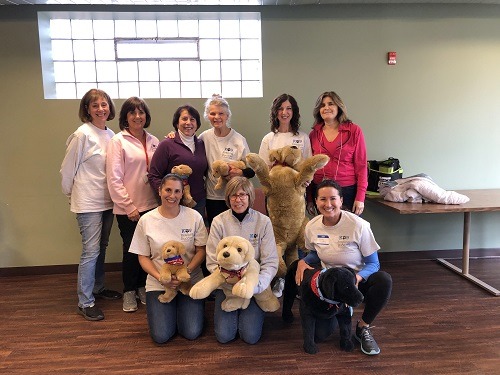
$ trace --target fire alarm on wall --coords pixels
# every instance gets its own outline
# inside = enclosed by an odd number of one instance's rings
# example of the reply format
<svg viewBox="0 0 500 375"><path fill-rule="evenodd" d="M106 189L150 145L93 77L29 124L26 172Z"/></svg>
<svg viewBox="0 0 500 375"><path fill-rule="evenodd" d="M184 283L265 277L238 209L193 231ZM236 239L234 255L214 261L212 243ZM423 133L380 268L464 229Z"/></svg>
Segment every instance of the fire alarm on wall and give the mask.
<svg viewBox="0 0 500 375"><path fill-rule="evenodd" d="M395 65L396 63L396 52L388 52L388 64L391 65Z"/></svg>

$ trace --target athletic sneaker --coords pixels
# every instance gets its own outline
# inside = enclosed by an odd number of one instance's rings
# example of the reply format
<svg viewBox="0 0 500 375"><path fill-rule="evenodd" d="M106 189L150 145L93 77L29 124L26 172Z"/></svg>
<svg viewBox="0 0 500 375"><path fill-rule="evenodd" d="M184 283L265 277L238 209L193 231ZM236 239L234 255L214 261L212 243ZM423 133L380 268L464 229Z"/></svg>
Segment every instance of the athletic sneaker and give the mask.
<svg viewBox="0 0 500 375"><path fill-rule="evenodd" d="M144 306L146 303L146 294L145 287L139 287L137 291L137 297Z"/></svg>
<svg viewBox="0 0 500 375"><path fill-rule="evenodd" d="M93 321L97 321L102 320L104 319L104 315L102 311L94 305L87 307L78 307L78 311L77 309L78 314L82 315L86 320Z"/></svg>
<svg viewBox="0 0 500 375"><path fill-rule="evenodd" d="M133 312L137 310L138 309L136 297L136 292L134 291L128 291L123 294L123 311L128 312Z"/></svg>
<svg viewBox="0 0 500 375"><path fill-rule="evenodd" d="M108 289L104 289L97 293L93 293L95 298L97 298L109 300L115 300L120 299L122 298L122 294L116 291Z"/></svg>
<svg viewBox="0 0 500 375"><path fill-rule="evenodd" d="M372 335L370 328L373 328L369 326L359 327L359 320L356 329L355 337L361 344L361 348L362 352L368 355L376 355L380 353L380 349Z"/></svg>
<svg viewBox="0 0 500 375"><path fill-rule="evenodd" d="M282 295L284 288L284 284L285 282L283 278L279 278L275 283L272 289L273 294L278 298L280 298Z"/></svg>

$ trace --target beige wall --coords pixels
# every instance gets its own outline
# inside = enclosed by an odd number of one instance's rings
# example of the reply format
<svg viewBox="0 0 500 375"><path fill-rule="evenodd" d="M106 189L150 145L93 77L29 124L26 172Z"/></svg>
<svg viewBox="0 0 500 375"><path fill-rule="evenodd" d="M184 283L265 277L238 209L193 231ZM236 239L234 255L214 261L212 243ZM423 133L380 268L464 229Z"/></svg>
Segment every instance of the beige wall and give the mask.
<svg viewBox="0 0 500 375"><path fill-rule="evenodd" d="M407 175L423 172L430 174L439 185L447 189L500 188L499 150L500 146L500 6L379 6L269 7L251 8L262 12L264 99L230 99L234 127L247 137L251 150L257 151L262 137L268 130L268 114L271 101L279 93L288 92L295 96L301 108L303 129L308 131L312 121L312 106L318 94L327 90L336 90L347 104L350 117L364 129L370 160L391 156L400 157ZM0 15L1 84L0 89L0 173L0 267L69 264L77 264L80 253L80 238L75 218L60 190L59 167L64 154L66 137L79 125L77 113L79 100L43 100L43 94L35 7L4 7ZM371 221L377 238L384 251L454 249L461 247L461 214L403 217L369 206L365 218ZM473 214L472 248L499 248L498 228L500 214ZM171 129L171 116L176 107L186 100L148 99L153 118L151 132L160 137ZM121 243L115 223L107 258L108 263L121 261ZM386 58L387 51L398 51L397 66L387 66ZM188 100L201 111L203 99ZM172 11L171 7L134 9ZM117 132L118 126L115 119L110 127Z"/></svg>

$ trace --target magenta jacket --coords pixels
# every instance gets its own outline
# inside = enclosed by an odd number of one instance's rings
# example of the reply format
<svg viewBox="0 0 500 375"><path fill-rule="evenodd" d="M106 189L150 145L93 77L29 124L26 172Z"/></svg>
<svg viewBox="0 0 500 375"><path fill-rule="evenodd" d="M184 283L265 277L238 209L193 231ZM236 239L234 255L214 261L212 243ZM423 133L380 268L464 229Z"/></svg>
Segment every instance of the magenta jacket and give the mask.
<svg viewBox="0 0 500 375"><path fill-rule="evenodd" d="M366 146L362 130L357 124L345 122L339 125L339 134L331 143L324 137L322 129L323 123L316 123L309 135L313 155L320 154L325 154L330 157L330 161L326 166L315 173L313 181L317 184L326 178L334 180L342 187L348 186L357 185L357 190L355 200L364 202L368 183L367 170L367 157Z"/></svg>

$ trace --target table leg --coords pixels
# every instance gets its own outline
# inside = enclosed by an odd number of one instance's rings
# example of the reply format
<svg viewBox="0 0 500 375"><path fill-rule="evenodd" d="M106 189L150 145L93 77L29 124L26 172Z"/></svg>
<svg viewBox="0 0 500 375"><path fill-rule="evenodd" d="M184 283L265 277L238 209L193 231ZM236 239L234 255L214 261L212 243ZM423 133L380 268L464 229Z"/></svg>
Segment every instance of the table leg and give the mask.
<svg viewBox="0 0 500 375"><path fill-rule="evenodd" d="M462 269L459 268L442 258L438 258L437 262L441 264L470 281L482 288L486 290L496 296L500 296L500 291L490 285L475 277L469 274L469 258L470 232L471 212L465 212L464 215L463 242L462 265Z"/></svg>
<svg viewBox="0 0 500 375"><path fill-rule="evenodd" d="M467 275L469 274L469 257L470 251L469 247L470 243L470 233L471 213L469 212L464 212L464 218L463 239L463 243L462 266L462 274Z"/></svg>

